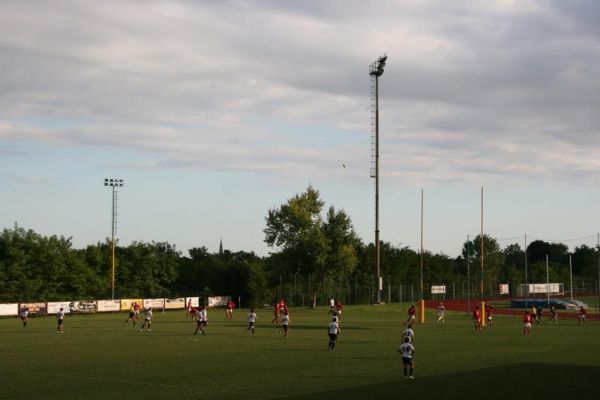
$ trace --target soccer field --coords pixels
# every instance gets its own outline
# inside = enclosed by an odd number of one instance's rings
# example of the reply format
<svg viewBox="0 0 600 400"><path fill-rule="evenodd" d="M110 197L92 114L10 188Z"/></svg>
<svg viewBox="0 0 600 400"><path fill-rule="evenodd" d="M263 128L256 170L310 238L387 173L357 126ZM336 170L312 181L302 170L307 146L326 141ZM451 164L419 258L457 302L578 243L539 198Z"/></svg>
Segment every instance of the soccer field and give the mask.
<svg viewBox="0 0 600 400"><path fill-rule="evenodd" d="M54 317L32 318L24 329L17 318L0 319L0 399L177 399L283 398L312 399L363 398L370 399L418 396L422 398L551 399L569 399L584 395L595 396L600 390L600 325L596 320L581 328L575 320L561 321L556 325L534 326L530 337L522 337L520 317L496 315L493 328L486 328L478 335L466 313L447 313L446 325L436 325L433 311L428 310L426 325L415 325L415 380L403 379L401 356L397 353L407 306L395 305L345 307L336 352L327 352L327 326L330 318L326 309L290 309L291 327L288 339L280 337L278 327L271 324L272 311L259 309L256 336L244 333L246 311L236 311L233 321L226 321L222 310L210 310L207 335L193 337L195 323L185 317L183 311L155 314L152 332L143 332L122 324L126 314L80 315L66 318L64 335L56 333Z"/></svg>

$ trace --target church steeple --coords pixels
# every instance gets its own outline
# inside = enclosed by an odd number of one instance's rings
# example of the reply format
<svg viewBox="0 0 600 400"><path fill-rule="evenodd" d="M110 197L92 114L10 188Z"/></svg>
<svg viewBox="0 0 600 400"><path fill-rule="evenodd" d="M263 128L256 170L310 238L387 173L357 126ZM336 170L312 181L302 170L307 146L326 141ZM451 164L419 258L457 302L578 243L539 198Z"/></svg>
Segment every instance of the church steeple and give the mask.
<svg viewBox="0 0 600 400"><path fill-rule="evenodd" d="M221 237L220 241L219 250L219 255L222 256L224 252L223 249L223 242Z"/></svg>

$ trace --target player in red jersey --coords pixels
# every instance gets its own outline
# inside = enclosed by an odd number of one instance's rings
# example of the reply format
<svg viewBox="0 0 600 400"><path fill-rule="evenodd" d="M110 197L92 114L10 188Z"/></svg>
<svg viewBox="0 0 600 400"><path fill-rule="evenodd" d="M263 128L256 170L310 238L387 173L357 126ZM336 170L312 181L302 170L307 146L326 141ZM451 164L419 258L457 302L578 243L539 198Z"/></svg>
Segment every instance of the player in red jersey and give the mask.
<svg viewBox="0 0 600 400"><path fill-rule="evenodd" d="M475 327L476 331L481 331L481 313L478 306L476 306L473 312L473 318L475 323Z"/></svg>
<svg viewBox="0 0 600 400"><path fill-rule="evenodd" d="M228 320L232 320L233 310L234 310L236 305L235 304L231 299L229 299L226 305L226 319Z"/></svg>
<svg viewBox="0 0 600 400"><path fill-rule="evenodd" d="M141 310L141 306L138 302L134 302L133 305L133 309L135 316L134 322L137 321L138 318ZM135 327L135 322L134 325Z"/></svg>
<svg viewBox="0 0 600 400"><path fill-rule="evenodd" d="M271 323L275 323L279 324L280 322L280 314L281 316L284 311L287 311L287 306L283 298L279 298L281 299L276 303L274 313L274 317Z"/></svg>
<svg viewBox="0 0 600 400"><path fill-rule="evenodd" d="M579 325L585 325L586 321L586 311L583 306L579 309L578 320Z"/></svg>
<svg viewBox="0 0 600 400"><path fill-rule="evenodd" d="M414 304L412 304L410 308L408 310L408 317L406 323L405 321L405 325L412 325L414 322L416 318L416 308Z"/></svg>
<svg viewBox="0 0 600 400"><path fill-rule="evenodd" d="M523 318L523 335L528 336L530 335L531 326L532 320L532 316L529 311L526 311L526 312Z"/></svg>
<svg viewBox="0 0 600 400"><path fill-rule="evenodd" d="M338 321L341 321L341 317L343 309L343 306L341 302L337 301L335 305L335 314L338 318Z"/></svg>

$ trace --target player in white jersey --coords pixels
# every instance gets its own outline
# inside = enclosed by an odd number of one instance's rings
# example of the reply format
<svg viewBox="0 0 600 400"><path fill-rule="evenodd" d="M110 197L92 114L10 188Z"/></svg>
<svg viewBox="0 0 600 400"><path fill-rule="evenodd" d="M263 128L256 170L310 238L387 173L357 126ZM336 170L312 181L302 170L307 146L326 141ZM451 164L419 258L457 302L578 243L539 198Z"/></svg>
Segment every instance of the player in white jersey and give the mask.
<svg viewBox="0 0 600 400"><path fill-rule="evenodd" d="M408 327L403 331L402 336L404 342L404 339L408 339L408 342L411 343L414 341L415 337L414 330L413 332L412 325L408 325Z"/></svg>
<svg viewBox="0 0 600 400"><path fill-rule="evenodd" d="M61 333L62 334L63 333L63 329L64 319L65 314L62 307L61 307L59 311L56 315L57 319L57 332Z"/></svg>
<svg viewBox="0 0 600 400"><path fill-rule="evenodd" d="M207 319L207 311L205 306L202 306L200 310L196 313L197 315L196 319L197 321L197 326L194 335L195 335L200 331L204 336L205 334L205 329L204 329L207 325L208 324Z"/></svg>
<svg viewBox="0 0 600 400"><path fill-rule="evenodd" d="M333 318L331 322L329 323L328 330L329 339L328 350L331 351L335 351L335 346L338 335L341 331L338 324L337 319L338 318Z"/></svg>
<svg viewBox="0 0 600 400"><path fill-rule="evenodd" d="M151 330L151 326L152 322L153 312L151 307L144 309L144 321L142 326L139 332L143 332L145 326L146 327L149 333Z"/></svg>
<svg viewBox="0 0 600 400"><path fill-rule="evenodd" d="M251 309L247 316L248 325L244 332L246 332L250 330L252 335L254 335L255 331L255 325L257 318L257 316L253 309Z"/></svg>
<svg viewBox="0 0 600 400"><path fill-rule="evenodd" d="M23 323L23 327L26 327L28 320L28 310L27 308L23 308L19 315Z"/></svg>
<svg viewBox="0 0 600 400"><path fill-rule="evenodd" d="M284 339L287 338L289 328L290 320L288 312L284 312L281 323L282 325L282 329L278 332L281 334L283 334Z"/></svg>
<svg viewBox="0 0 600 400"><path fill-rule="evenodd" d="M404 337L404 343L399 347L398 352L402 354L402 357L404 369L404 374L405 378L409 379L413 379L414 364L413 360L413 356L415 352L415 348L409 341L408 337Z"/></svg>
<svg viewBox="0 0 600 400"><path fill-rule="evenodd" d="M437 319L437 323L441 323L440 322L443 324L445 323L445 307L441 301L437 309L437 314L438 318Z"/></svg>

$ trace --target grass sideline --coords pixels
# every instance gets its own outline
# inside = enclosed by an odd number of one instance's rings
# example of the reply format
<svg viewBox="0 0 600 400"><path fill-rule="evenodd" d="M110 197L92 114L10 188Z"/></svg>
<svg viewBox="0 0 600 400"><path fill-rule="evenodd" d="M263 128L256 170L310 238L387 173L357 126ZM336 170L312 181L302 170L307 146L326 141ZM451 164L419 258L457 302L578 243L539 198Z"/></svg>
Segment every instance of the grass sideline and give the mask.
<svg viewBox="0 0 600 400"><path fill-rule="evenodd" d="M531 337L522 337L520 316L496 316L493 327L476 334L466 313L448 313L445 326L435 324L435 311L427 310L427 324L415 326L416 337L415 380L403 380L401 359L397 351L408 305L345 306L337 352L328 352L326 329L329 319L326 309L292 309L290 335L286 340L279 336L279 328L270 324L272 313L268 310L258 310L258 324L256 337L243 333L246 311L236 311L233 321L226 321L222 310L210 310L207 336L192 337L196 324L184 318L184 311L155 313L152 333L121 326L126 314L80 315L66 318L64 335L55 333L55 318L32 318L24 329L17 318L0 319L0 399L98 399L244 399L253 398L336 399L358 398L381 399L399 395L464 399L468 397L492 399L562 399L595 394L600 391L600 324L594 321L580 328L575 321L560 321L558 325L533 326Z"/></svg>

